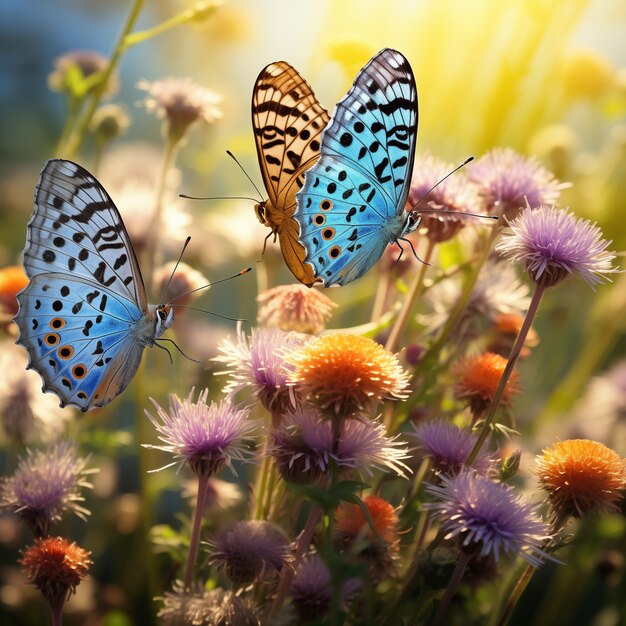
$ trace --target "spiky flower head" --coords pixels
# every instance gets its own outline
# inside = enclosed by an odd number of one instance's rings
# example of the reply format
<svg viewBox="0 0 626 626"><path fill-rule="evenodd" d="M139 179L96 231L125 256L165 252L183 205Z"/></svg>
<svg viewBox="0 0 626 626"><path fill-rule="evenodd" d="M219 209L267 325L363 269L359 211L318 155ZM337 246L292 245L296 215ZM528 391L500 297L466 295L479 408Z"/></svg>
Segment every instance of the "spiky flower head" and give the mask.
<svg viewBox="0 0 626 626"><path fill-rule="evenodd" d="M481 417L485 412L494 398L499 384L507 364L507 359L497 354L486 352L463 358L454 368L454 374L456 378L455 388L455 398L469 401L471 411L475 418ZM509 404L513 395L519 392L519 374L515 369L506 384L501 400L503 405Z"/></svg>
<svg viewBox="0 0 626 626"><path fill-rule="evenodd" d="M314 288L308 288L300 284L292 284L280 286L264 291L257 296L259 307L257 318L259 326L280 328L285 331L294 331L302 333L317 334L324 330L326 322L332 314L332 309L338 306L319 290Z"/></svg>
<svg viewBox="0 0 626 626"><path fill-rule="evenodd" d="M208 388L200 393L197 401L193 402L194 388L183 401L175 394L169 395L169 412L165 411L156 401L150 399L157 411L158 420L145 410L146 414L156 429L162 445L143 444L144 447L157 449L173 454L175 460L160 469L164 469L173 465L186 463L197 476L212 476L226 464L236 476L236 472L232 464L233 460L247 461L251 453L245 441L251 437L256 425L248 419L248 410L237 408L229 398L218 403L207 404Z"/></svg>
<svg viewBox="0 0 626 626"><path fill-rule="evenodd" d="M591 287L608 280L608 275L616 271L612 264L616 254L606 250L611 242L603 239L600 229L588 220L582 220L569 211L552 206L539 208L534 210L526 209L514 220L509 224L511 230L504 233L495 248L500 254L516 263L521 263L536 284L545 287L554 286L570 275L580 275Z"/></svg>
<svg viewBox="0 0 626 626"><path fill-rule="evenodd" d="M51 525L60 521L66 513L72 513L84 520L91 513L80 504L85 501L80 489L93 487L85 477L97 470L86 469L86 460L79 457L76 448L69 441L55 444L45 451L27 449L26 457L21 459L13 476L4 478L0 486L0 507L11 511L21 517L27 524L35 536L49 535Z"/></svg>
<svg viewBox="0 0 626 626"><path fill-rule="evenodd" d="M439 472L454 474L462 470L477 440L477 435L466 429L462 429L446 420L438 419L419 424L415 429L415 434L425 455L429 456L432 460L434 469ZM492 459L490 453L482 447L471 466L480 473L486 473L492 465Z"/></svg>
<svg viewBox="0 0 626 626"><path fill-rule="evenodd" d="M38 588L53 610L59 610L69 596L75 592L78 585L88 577L88 571L92 563L89 552L61 537L47 537L36 539L33 545L24 550L20 563L30 582Z"/></svg>
<svg viewBox="0 0 626 626"><path fill-rule="evenodd" d="M468 177L478 185L487 210L493 214L502 215L511 221L527 204L533 209L544 204L551 204L557 201L561 190L570 185L561 183L534 157L526 157L510 149L495 148L484 155L468 168Z"/></svg>
<svg viewBox="0 0 626 626"><path fill-rule="evenodd" d="M332 424L329 420L323 420L314 408L303 406L285 415L279 427L273 429L270 453L275 460L279 473L287 481L299 484L312 484L328 471L330 462L334 461L342 471L354 470L370 473L373 467L390 470L404 477L409 470L402 460L409 458L406 445L395 437L391 438L386 436L384 426L374 421L350 420L344 424L340 439L335 442Z"/></svg>
<svg viewBox="0 0 626 626"><path fill-rule="evenodd" d="M313 339L287 355L286 362L291 369L288 374L290 384L300 393L314 402L329 416L349 417L367 411L384 399L398 399L406 397L409 380L408 373L403 370L396 356L372 340L364 337L346 334L327 334Z"/></svg>
<svg viewBox="0 0 626 626"><path fill-rule="evenodd" d="M147 91L143 104L148 111L155 112L158 118L164 119L166 123L164 127L167 137L174 142L181 141L190 126L197 121L202 120L210 125L224 115L220 106L223 98L216 93L199 86L189 78L176 78L172 77L151 82L143 80L139 82L138 88Z"/></svg>
<svg viewBox="0 0 626 626"><path fill-rule="evenodd" d="M239 586L251 583L257 580L268 580L279 574L285 567L290 566L291 558L291 547L287 539L281 530L269 522L257 520L245 520L236 523L230 528L210 540L209 544L212 549L209 561L223 567L227 577L234 585Z"/></svg>
<svg viewBox="0 0 626 626"><path fill-rule="evenodd" d="M172 592L166 592L162 598L157 598L163 602L158 614L163 626L261 626L261 620L257 609L251 600L242 597L231 591L226 591L220 588L196 590L185 589L181 581L174 582Z"/></svg>
<svg viewBox="0 0 626 626"><path fill-rule="evenodd" d="M278 329L253 329L249 337L239 328L236 344L226 337L218 348L219 355L213 360L226 365L227 369L216 374L229 374L229 379L224 389L228 393L235 393L243 389L250 389L266 409L279 415L295 404L295 393L288 385L288 366L285 362L284 353L301 345L304 341L304 336L294 333L287 333Z"/></svg>
<svg viewBox="0 0 626 626"><path fill-rule="evenodd" d="M467 219L458 213L482 213L483 207L477 186L461 173L445 178L455 167L430 154L416 156L406 210L410 210L422 199L417 209L427 209L435 212L427 212L422 214L421 228L426 229L426 236L435 243L446 241L452 238L467 224ZM445 212L457 213L447 216ZM437 186L429 192L434 185Z"/></svg>
<svg viewBox="0 0 626 626"><path fill-rule="evenodd" d="M370 574L377 580L392 567L394 558L399 548L399 522L397 514L393 506L387 501L377 496L371 495L363 499L363 503L369 514L371 524L360 505L346 502L342 503L335 512L334 539L335 543L342 548L353 548L360 545L359 556L369 563Z"/></svg>
<svg viewBox="0 0 626 626"><path fill-rule="evenodd" d="M466 470L454 475L441 474L439 483L427 485L427 489L438 501L422 504L423 509L432 511L434 518L439 520L446 540L458 538L462 551L482 557L492 555L497 562L503 553L517 554L537 568L546 555L539 546L549 538L548 526L538 516L534 506L521 500L513 488L480 475L471 470Z"/></svg>
<svg viewBox="0 0 626 626"><path fill-rule="evenodd" d="M617 510L617 502L624 496L623 491L626 486L626 462L613 450L598 442L585 439L573 439L558 442L547 448L537 457L535 472L543 489L547 492L549 500L560 519L565 520L569 517L583 518L595 511L602 512L611 512Z"/></svg>

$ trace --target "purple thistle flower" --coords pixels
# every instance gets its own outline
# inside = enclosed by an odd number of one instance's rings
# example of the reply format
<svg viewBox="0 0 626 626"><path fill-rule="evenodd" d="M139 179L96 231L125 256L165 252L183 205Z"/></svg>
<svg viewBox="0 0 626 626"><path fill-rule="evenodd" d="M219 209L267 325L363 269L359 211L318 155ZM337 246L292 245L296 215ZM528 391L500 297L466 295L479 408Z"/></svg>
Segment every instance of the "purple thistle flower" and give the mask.
<svg viewBox="0 0 626 626"><path fill-rule="evenodd" d="M505 232L496 246L496 250L511 261L523 263L536 284L546 287L554 286L570 274L578 274L591 286L608 280L606 275L617 271L612 266L615 255L607 249L611 242L603 239L600 229L588 220L579 219L571 212L553 207L542 207L535 210L526 210L510 223L510 232Z"/></svg>
<svg viewBox="0 0 626 626"><path fill-rule="evenodd" d="M460 538L462 548L481 557L492 555L497 562L502 552L518 554L533 566L538 567L544 558L549 558L539 546L542 542L550 537L548 526L538 517L535 506L521 501L513 488L479 475L470 469L454 476L440 475L441 484L427 486L427 490L440 501L421 505L425 508L432 511L446 533L444 539Z"/></svg>
<svg viewBox="0 0 626 626"><path fill-rule="evenodd" d="M559 183L552 173L542 166L535 157L525 157L511 149L496 148L485 154L468 169L468 177L479 185L487 210L491 213L498 213L509 219L516 217L520 210L528 204L533 209L543 204L551 204L557 201L561 189L571 186L567 183Z"/></svg>
<svg viewBox="0 0 626 626"><path fill-rule="evenodd" d="M207 543L213 548L209 561L224 568L226 576L234 585L243 585L253 582L258 579L266 580L281 572L283 568L291 563L291 546L287 539L279 528L265 521L255 520L245 520L236 523L230 528L212 539Z"/></svg>
<svg viewBox="0 0 626 626"><path fill-rule="evenodd" d="M233 393L249 387L269 411L279 413L294 405L295 395L293 388L287 386L288 370L284 362L284 353L303 344L305 339L301 335L272 328L253 329L249 338L239 329L237 344L226 338L218 349L220 353L214 360L225 364L229 369L215 374L228 374L230 379L224 388L226 392Z"/></svg>
<svg viewBox="0 0 626 626"><path fill-rule="evenodd" d="M449 474L455 474L461 471L477 440L477 435L467 430L462 429L446 420L441 419L426 422L417 426L415 434L420 443L425 455L431 457L436 470ZM492 460L489 452L482 448L471 466L479 473L486 473L490 468Z"/></svg>
<svg viewBox="0 0 626 626"><path fill-rule="evenodd" d="M342 433L336 451L335 446L332 421L322 419L315 409L308 407L299 407L293 412L286 414L280 426L272 430L273 441L270 452L275 458L279 471L285 480L301 484L309 484L315 482L326 471L331 460L335 461L340 468L363 470L371 475L371 468L376 467L393 471L404 478L410 470L401 460L409 457L405 443L386 436L384 426L376 422L356 420L344 420Z"/></svg>
<svg viewBox="0 0 626 626"><path fill-rule="evenodd" d="M0 487L0 507L14 512L26 522L36 537L48 535L52 524L61 521L64 514L70 512L84 520L91 513L80 504L85 501L80 492L82 488L93 488L86 479L86 475L99 471L95 469L86 469L86 459L79 458L76 450L70 442L63 442L54 445L45 451L35 451L28 449L26 458L21 459L13 476L4 478Z"/></svg>
<svg viewBox="0 0 626 626"><path fill-rule="evenodd" d="M146 414L157 430L159 439L164 445L143 444L144 447L157 449L174 454L175 461L159 469L164 469L180 462L180 466L186 462L197 476L212 476L226 464L236 476L232 460L246 461L250 452L244 441L256 429L256 424L248 420L248 411L239 409L228 399L216 404L207 405L208 388L200 393L196 404L192 401L194 388L183 401L175 393L169 396L169 414L153 400L160 422L145 409Z"/></svg>

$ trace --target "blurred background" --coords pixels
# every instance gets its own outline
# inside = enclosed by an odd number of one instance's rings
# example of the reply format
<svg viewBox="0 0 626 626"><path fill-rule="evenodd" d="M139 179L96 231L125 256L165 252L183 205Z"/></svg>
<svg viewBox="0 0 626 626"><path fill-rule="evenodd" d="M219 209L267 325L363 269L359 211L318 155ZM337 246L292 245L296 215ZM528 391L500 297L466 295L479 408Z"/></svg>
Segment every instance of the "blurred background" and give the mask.
<svg viewBox="0 0 626 626"><path fill-rule="evenodd" d="M120 104L130 119L125 133L102 148L89 135L75 159L96 173L118 205L134 238L151 218L141 210L151 203L151 182L131 191L125 183L131 175L151 181L160 164L164 143L158 119L139 104L145 96L138 82L185 76L221 96L222 117L213 123L194 125L178 155L165 217L168 229L163 241L163 257L175 257L187 233L194 235L186 261L211 281L252 264L255 274L210 291L201 305L223 315L255 320L257 289L291 281L275 246L269 245L264 265L257 265L267 231L255 218L252 201L189 201L176 195L257 195L225 150L231 150L258 186L262 186L250 123L251 89L260 70L271 61L288 60L309 81L321 103L332 111L364 63L382 47L396 47L410 59L416 77L420 108L418 152L430 152L454 163L500 146L538 157L559 179L573 184L562 193L562 205L599 224L617 252L626 248L626 4L621 0L423 0L299 0L226 0L204 16L169 27L176 16L204 7L187 0L145 1L134 30L147 36L124 52L117 73L117 90L104 100ZM0 10L0 267L19 264L37 176L45 160L58 155L59 139L68 116L68 97L53 89L54 60L73 50L94 50L109 56L131 6L122 0L2 0ZM550 340L542 341L521 375L528 393L519 400L520 421L531 421L557 388L562 398L540 420L543 444L569 431L555 416L575 403L566 390L581 389L591 375L615 366L624 355L625 282L617 276L615 285L591 298L587 286L575 285L548 297L536 327L550 329ZM112 461L102 460L97 497L110 500L115 523L107 536L93 526L87 544L104 554L95 573L110 620L111 607L129 607L125 592L133 587L132 570L120 575L142 515L136 497L136 459L131 450ZM0 518L2 557L0 611L16 624L36 623L42 607L26 609L29 590L16 583L15 553L23 540L19 527ZM329 294L340 305L331 326L353 326L368 321L376 274ZM209 359L222 335L234 332L234 323L199 316L186 318L179 342L197 358ZM106 417L122 433L131 429L138 411L125 396ZM213 384L207 374L191 377L189 364L178 364L175 391L186 394L191 382ZM171 521L182 497L174 486L155 512L156 521ZM128 624L150 606L145 590L129 611L120 611L118 624ZM173 377L159 365L151 383L162 400ZM76 602L95 603L93 594L82 588ZM72 521L72 536L86 533L84 523ZM594 344L589 338L608 325L612 329ZM100 450L123 443L98 441ZM102 428L102 415L90 423ZM572 375L572 361L583 364Z"/></svg>

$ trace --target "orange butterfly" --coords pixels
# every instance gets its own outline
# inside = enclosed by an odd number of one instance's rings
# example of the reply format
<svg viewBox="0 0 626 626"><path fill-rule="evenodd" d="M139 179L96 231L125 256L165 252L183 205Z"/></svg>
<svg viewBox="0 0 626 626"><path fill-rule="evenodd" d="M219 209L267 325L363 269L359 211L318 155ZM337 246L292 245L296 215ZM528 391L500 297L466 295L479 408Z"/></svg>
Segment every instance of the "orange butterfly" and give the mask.
<svg viewBox="0 0 626 626"><path fill-rule="evenodd" d="M316 282L312 266L305 262L306 250L299 241L299 226L293 217L296 206L296 194L303 185L304 173L318 160L322 132L330 120L328 113L318 102L310 86L293 67L284 61L271 63L261 71L255 83L252 99L252 121L259 163L265 187L269 196L268 200L255 205L255 212L260 222L270 228L274 237L278 236L282 255L289 269L299 281L309 286Z"/></svg>

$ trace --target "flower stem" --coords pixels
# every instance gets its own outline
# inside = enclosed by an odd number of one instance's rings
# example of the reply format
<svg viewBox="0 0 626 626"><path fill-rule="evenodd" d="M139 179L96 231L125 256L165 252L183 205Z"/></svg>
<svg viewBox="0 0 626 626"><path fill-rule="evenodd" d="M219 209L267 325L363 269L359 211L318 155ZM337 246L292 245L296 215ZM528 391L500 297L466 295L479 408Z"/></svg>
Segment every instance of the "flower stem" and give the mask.
<svg viewBox="0 0 626 626"><path fill-rule="evenodd" d="M206 499L209 476L202 473L198 478L198 488L196 508L194 514L192 529L190 540L188 556L184 581L184 586L186 590L192 587L194 567L199 547L201 524L203 517Z"/></svg>
<svg viewBox="0 0 626 626"><path fill-rule="evenodd" d="M457 563L447 587L444 595L438 607L433 621L431 626L437 626L441 624L447 612L450 603L455 594L462 579L470 559L470 555L462 552Z"/></svg>
<svg viewBox="0 0 626 626"><path fill-rule="evenodd" d="M130 10L127 19L117 40L107 66L103 72L102 78L95 88L90 101L76 128L70 135L68 139L59 146L59 155L73 158L79 150L93 116L100 102L114 70L118 64L122 55L126 48L124 44L125 39L134 26L146 0L135 0L133 5Z"/></svg>
<svg viewBox="0 0 626 626"><path fill-rule="evenodd" d="M379 277L377 289L372 310L370 321L374 322L382 316L389 291L391 273L387 267L382 268L381 264L381 270L379 273Z"/></svg>
<svg viewBox="0 0 626 626"><path fill-rule="evenodd" d="M525 569L522 575L519 579L508 600L504 610L502 613L498 622L498 626L504 626L509 620L516 605L531 579L536 569L533 565L528 564Z"/></svg>
<svg viewBox="0 0 626 626"><path fill-rule="evenodd" d="M63 620L63 609L65 602L63 597L59 598L61 599L55 600L46 598L46 602L48 605L50 611L51 621L51 626L62 626Z"/></svg>
<svg viewBox="0 0 626 626"><path fill-rule="evenodd" d="M510 354L485 420L477 441L466 462L466 466L470 466L475 459L486 440L488 436L497 410L499 406L507 384L513 371L525 342L527 336L535 317L540 303L546 287L536 285L530 304L523 323Z"/></svg>

